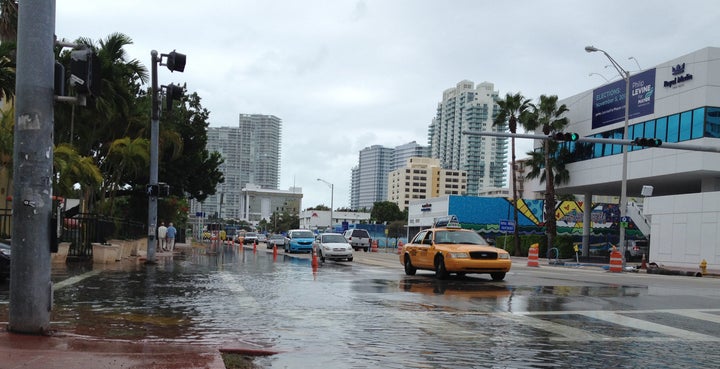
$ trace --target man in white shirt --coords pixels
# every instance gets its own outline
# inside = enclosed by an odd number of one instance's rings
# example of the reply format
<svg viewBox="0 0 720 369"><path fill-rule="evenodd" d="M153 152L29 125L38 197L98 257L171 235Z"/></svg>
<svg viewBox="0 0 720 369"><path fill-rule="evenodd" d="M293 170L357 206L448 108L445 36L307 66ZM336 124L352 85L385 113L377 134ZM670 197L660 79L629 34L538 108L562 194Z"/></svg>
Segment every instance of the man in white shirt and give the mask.
<svg viewBox="0 0 720 369"><path fill-rule="evenodd" d="M159 249L163 251L167 251L167 228L164 224L164 222L161 222L157 232L159 245Z"/></svg>

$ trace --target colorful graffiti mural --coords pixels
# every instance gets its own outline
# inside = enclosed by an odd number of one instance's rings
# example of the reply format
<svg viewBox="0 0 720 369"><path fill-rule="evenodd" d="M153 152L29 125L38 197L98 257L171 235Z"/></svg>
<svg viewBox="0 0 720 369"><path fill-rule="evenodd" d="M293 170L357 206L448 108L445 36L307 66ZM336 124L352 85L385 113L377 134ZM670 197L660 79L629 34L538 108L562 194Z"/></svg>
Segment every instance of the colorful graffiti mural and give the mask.
<svg viewBox="0 0 720 369"><path fill-rule="evenodd" d="M464 227L476 230L492 238L505 233L499 231L500 220L513 220L513 199L503 198L461 197L450 196L449 201L449 213L456 215ZM620 217L618 204L592 203L591 208L590 225L591 237L607 240L612 240L617 236ZM557 224L558 234L582 236L584 217L584 203L580 201L559 201L554 213ZM544 200L520 199L517 204L518 212L518 231L522 234L544 234L545 217L544 212ZM626 231L629 238L642 238L643 236L631 221Z"/></svg>

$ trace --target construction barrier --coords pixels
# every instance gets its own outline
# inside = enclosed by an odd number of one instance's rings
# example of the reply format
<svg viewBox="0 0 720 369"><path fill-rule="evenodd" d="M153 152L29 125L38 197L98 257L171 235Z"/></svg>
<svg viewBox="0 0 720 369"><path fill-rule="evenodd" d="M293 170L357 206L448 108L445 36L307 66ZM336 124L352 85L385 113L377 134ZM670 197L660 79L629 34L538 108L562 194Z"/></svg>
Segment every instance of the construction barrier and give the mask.
<svg viewBox="0 0 720 369"><path fill-rule="evenodd" d="M539 244L532 244L528 252L528 259L527 266L532 267L539 267Z"/></svg>
<svg viewBox="0 0 720 369"><path fill-rule="evenodd" d="M614 247L613 246L610 256L610 260L609 271L612 272L622 272L623 268L622 254Z"/></svg>
<svg viewBox="0 0 720 369"><path fill-rule="evenodd" d="M377 240L373 240L371 246L371 252L378 252L378 242Z"/></svg>
<svg viewBox="0 0 720 369"><path fill-rule="evenodd" d="M403 243L402 241L398 241L398 255L401 255L403 252Z"/></svg>

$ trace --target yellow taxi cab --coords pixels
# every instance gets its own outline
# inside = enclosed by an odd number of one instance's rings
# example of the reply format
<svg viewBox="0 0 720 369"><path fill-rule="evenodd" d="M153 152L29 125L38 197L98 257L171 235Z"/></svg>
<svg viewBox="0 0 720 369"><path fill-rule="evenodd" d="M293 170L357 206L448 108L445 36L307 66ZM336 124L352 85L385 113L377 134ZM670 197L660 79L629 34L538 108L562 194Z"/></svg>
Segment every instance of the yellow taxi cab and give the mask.
<svg viewBox="0 0 720 369"><path fill-rule="evenodd" d="M488 273L494 281L500 281L504 279L512 264L509 253L504 250L491 246L478 234L472 230L462 229L456 217L451 216L438 219L432 227L421 231L403 248L403 252L400 256L400 261L407 275L414 275L418 269L429 270L434 270L438 279L446 279L451 272L461 276L470 273Z"/></svg>

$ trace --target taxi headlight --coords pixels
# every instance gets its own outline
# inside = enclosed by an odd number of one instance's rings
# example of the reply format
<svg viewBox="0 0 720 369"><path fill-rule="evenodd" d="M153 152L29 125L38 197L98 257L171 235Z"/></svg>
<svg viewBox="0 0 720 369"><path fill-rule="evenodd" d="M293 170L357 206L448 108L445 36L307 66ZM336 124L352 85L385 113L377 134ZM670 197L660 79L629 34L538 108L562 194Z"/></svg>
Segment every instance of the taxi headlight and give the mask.
<svg viewBox="0 0 720 369"><path fill-rule="evenodd" d="M510 257L508 253L499 253L498 255L498 259L509 259Z"/></svg>
<svg viewBox="0 0 720 369"><path fill-rule="evenodd" d="M450 258L458 258L456 259L465 258L469 258L469 254L465 252L450 252L446 255Z"/></svg>

